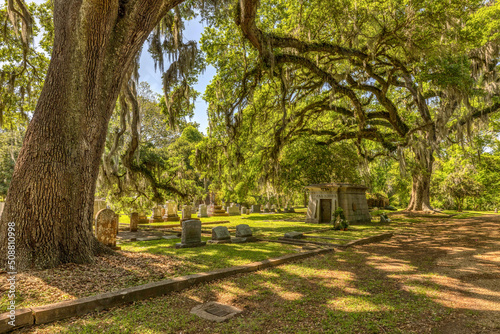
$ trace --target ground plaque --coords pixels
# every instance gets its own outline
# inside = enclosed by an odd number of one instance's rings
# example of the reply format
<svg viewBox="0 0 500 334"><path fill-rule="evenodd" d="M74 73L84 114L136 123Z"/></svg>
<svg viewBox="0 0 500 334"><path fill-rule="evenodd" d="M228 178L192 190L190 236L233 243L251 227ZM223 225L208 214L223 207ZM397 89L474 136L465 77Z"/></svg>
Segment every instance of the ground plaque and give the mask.
<svg viewBox="0 0 500 334"><path fill-rule="evenodd" d="M233 306L223 304L215 302L207 302L209 303L202 304L194 307L191 311L191 313L205 319L217 322L222 322L229 319L242 312L242 310Z"/></svg>

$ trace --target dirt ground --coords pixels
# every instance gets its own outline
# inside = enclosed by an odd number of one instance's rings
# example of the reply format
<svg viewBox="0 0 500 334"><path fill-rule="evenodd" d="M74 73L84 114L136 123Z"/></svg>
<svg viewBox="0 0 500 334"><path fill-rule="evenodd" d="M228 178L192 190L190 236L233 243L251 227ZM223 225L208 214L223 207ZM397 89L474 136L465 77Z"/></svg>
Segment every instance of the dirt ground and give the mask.
<svg viewBox="0 0 500 334"><path fill-rule="evenodd" d="M438 327L431 330L435 333L451 334L470 333L500 333L500 215L486 215L477 218L455 219L426 218L424 223L406 223L408 228L394 236L390 241L359 247L356 251L365 253L377 269L389 273L403 284L409 281L426 282L435 288L431 297L437 303L451 310L450 314L440 322Z"/></svg>

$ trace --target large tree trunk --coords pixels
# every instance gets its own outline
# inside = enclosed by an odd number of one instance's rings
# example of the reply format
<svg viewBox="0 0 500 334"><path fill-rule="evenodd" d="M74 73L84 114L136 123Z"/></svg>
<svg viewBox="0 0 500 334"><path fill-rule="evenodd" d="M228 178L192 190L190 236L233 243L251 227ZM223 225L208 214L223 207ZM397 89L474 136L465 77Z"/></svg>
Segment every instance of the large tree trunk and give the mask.
<svg viewBox="0 0 500 334"><path fill-rule="evenodd" d="M407 208L408 211L427 211L432 210L430 203L430 185L434 159L432 149L428 147L421 149L415 152L416 166L412 172L412 190L409 205Z"/></svg>
<svg viewBox="0 0 500 334"><path fill-rule="evenodd" d="M55 37L52 56L46 80L32 120L28 127L22 149L18 158L0 224L0 265L5 266L7 250L7 222L14 222L16 231L16 262L18 270L31 267L46 268L69 262L90 263L99 245L93 235L92 226L93 199L100 158L103 152L108 123L126 74L145 39L163 15L182 0L161 1L153 0L106 1L76 0L54 0Z"/></svg>

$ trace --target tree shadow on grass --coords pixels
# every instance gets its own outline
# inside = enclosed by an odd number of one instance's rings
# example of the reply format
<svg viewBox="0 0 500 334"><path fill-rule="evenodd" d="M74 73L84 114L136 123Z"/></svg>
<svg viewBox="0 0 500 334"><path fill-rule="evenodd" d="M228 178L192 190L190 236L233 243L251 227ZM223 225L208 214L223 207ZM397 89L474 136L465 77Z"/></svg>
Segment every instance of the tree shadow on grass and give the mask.
<svg viewBox="0 0 500 334"><path fill-rule="evenodd" d="M199 285L186 291L87 316L82 319L71 320L40 328L41 333L65 332L72 333L142 333L147 332L182 333L252 333L269 331L279 333L315 333L320 332L343 333L391 333L400 332L430 333L496 333L500 328L500 298L497 279L499 255L498 223L476 219L451 223L432 223L424 230L415 230L379 244L368 245L344 252L329 254L250 274L242 275L212 283ZM223 324L216 324L191 316L188 311L197 304L209 301L225 302L243 309L243 314ZM205 264L195 258L204 256L198 249L185 250L194 257L185 260L193 265ZM224 257L223 249L215 249L205 256ZM253 256L250 251L245 257L250 261ZM220 263L226 265L228 260L223 258ZM497 284L487 285L490 281Z"/></svg>

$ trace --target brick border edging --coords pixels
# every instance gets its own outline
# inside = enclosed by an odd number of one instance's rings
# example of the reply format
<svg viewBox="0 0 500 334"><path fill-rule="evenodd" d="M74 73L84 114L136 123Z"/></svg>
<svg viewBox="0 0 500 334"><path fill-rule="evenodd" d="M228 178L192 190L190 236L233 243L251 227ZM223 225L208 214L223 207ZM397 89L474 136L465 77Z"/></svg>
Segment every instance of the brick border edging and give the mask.
<svg viewBox="0 0 500 334"><path fill-rule="evenodd" d="M276 266L296 260L334 251L334 248L324 248L295 254L289 254L276 258L272 258L240 266L220 269L212 271L183 276L128 288L113 292L41 306L16 310L16 326L14 327L8 324L10 313L7 312L0 314L0 333L4 333L27 326L43 324L76 316L80 316L91 312L98 311L128 303L163 295L172 292L180 291L190 287L196 284L208 282L238 274L252 272Z"/></svg>

